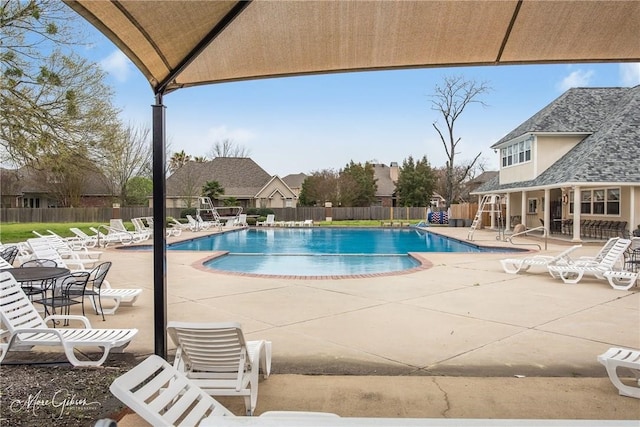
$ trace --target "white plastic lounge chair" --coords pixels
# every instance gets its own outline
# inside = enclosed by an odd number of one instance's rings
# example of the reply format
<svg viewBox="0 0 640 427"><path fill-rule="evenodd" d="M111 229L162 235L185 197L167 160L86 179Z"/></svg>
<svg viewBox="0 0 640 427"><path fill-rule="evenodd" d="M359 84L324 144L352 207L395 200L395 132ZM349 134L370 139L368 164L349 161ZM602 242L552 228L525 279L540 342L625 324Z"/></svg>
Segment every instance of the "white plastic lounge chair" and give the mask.
<svg viewBox="0 0 640 427"><path fill-rule="evenodd" d="M216 417L234 417L235 415L195 384L183 374L157 355L152 355L124 374L114 380L110 387L111 393L147 422L154 426L197 426L204 420L211 425L216 425ZM294 421L312 417L339 417L335 414L316 412L298 412L275 411L262 413L261 417L294 417ZM267 425L277 425L272 422ZM306 425L302 421L300 425Z"/></svg>
<svg viewBox="0 0 640 427"><path fill-rule="evenodd" d="M571 262L569 254L582 246L580 245L575 245L568 248L559 254L555 256L538 255L521 258L512 258L499 260L505 272L511 274L515 274L529 270L529 268L533 266L545 267L562 263L567 264Z"/></svg>
<svg viewBox="0 0 640 427"><path fill-rule="evenodd" d="M122 219L111 219L109 226L111 230L115 230L117 232L125 233L129 233L132 237L135 242L141 242L147 240L151 237L151 234L145 230L139 231L136 229L135 231L131 231L126 228Z"/></svg>
<svg viewBox="0 0 640 427"><path fill-rule="evenodd" d="M91 227L88 228L95 233L96 233L98 241L99 246L105 247L112 243L119 244L128 245L134 242L133 236L130 232L126 232L118 231L110 227L111 226L102 225L99 228ZM104 228L107 232L106 234L99 229Z"/></svg>
<svg viewBox="0 0 640 427"><path fill-rule="evenodd" d="M46 230L51 234L44 237L50 245L58 251L62 256L64 258L94 259L96 260L102 256L102 251L90 251L78 237L68 238L64 238L50 230Z"/></svg>
<svg viewBox="0 0 640 427"><path fill-rule="evenodd" d="M133 305L142 291L142 289L134 288L129 289L121 288L112 288L106 278L112 263L110 262L104 262L99 265L89 272L89 277L86 288L80 296L89 299L96 314L101 314L103 319L105 314L115 314L120 305L127 306ZM102 300L113 300L113 304L109 308L104 308ZM84 301L83 303L83 315L84 313Z"/></svg>
<svg viewBox="0 0 640 427"><path fill-rule="evenodd" d="M640 399L640 351L624 348L612 347L606 352L598 356L597 360L605 366L609 377L614 386L619 390L619 394L625 396L632 397ZM620 374L618 371L619 368L625 368L629 370L635 378L633 381L635 384L634 386L628 385L622 382Z"/></svg>
<svg viewBox="0 0 640 427"><path fill-rule="evenodd" d="M257 402L259 374L260 369L264 378L269 377L271 361L271 342L263 340L253 341L245 341L241 326L237 323L202 323L168 322L167 332L177 347L174 367L183 373L197 385L211 395L244 396L248 416L254 413Z"/></svg>
<svg viewBox="0 0 640 427"><path fill-rule="evenodd" d="M8 263L4 258L0 257L0 270L3 269L13 268L13 265Z"/></svg>
<svg viewBox="0 0 640 427"><path fill-rule="evenodd" d="M582 263L587 262L592 262L596 264L602 261L606 255L611 249L615 243L619 240L619 237L613 237L608 240L601 248L595 256L581 256L576 260Z"/></svg>
<svg viewBox="0 0 640 427"><path fill-rule="evenodd" d="M275 224L275 214L268 214L265 220L266 221L257 221L256 224L258 226L274 226Z"/></svg>
<svg viewBox="0 0 640 427"><path fill-rule="evenodd" d="M607 279L610 285L613 289L620 290L628 290L636 284L640 275L640 272L635 272L620 270L622 271L617 271L607 271L603 273L603 277Z"/></svg>
<svg viewBox="0 0 640 427"><path fill-rule="evenodd" d="M141 240L147 240L153 237L153 228L146 226L142 218L130 218L135 230L135 234L145 237Z"/></svg>
<svg viewBox="0 0 640 427"><path fill-rule="evenodd" d="M122 352L138 332L138 329L100 329L92 328L88 319L84 316L70 315L55 315L42 319L20 285L10 273L0 271L0 320L10 335L0 357L0 363L13 345L23 347L44 346L62 346L70 363L75 366L99 366L104 363L110 351ZM102 348L102 355L96 360L83 361L76 357L74 349L85 348ZM57 320L76 320L82 322L84 328L75 329L61 328L48 328L47 322Z"/></svg>
<svg viewBox="0 0 640 427"><path fill-rule="evenodd" d="M550 274L554 277L558 277L562 279L564 283L573 284L578 283L585 274L593 275L597 278L604 279L604 272L616 270L616 265L619 261L631 243L630 239L618 239L612 246L601 261L596 263L592 261L580 262L578 261L572 264L564 265L553 265L548 267Z"/></svg>
<svg viewBox="0 0 640 427"><path fill-rule="evenodd" d="M90 248L94 248L98 243L98 234L89 235L83 231L78 228L73 227L69 229L72 233L78 237L79 241L81 241L84 247Z"/></svg>
<svg viewBox="0 0 640 427"><path fill-rule="evenodd" d="M197 426L201 420L210 416L234 416L231 412L194 384L159 356L154 355L149 357L126 373L115 379L110 387L110 392L151 425L158 426Z"/></svg>
<svg viewBox="0 0 640 427"><path fill-rule="evenodd" d="M51 247L46 238L35 238L33 239L28 239L27 242L31 249L32 253L36 259L49 259L55 261L59 267L67 268L73 271L88 271L101 261L93 258L81 258L77 256L64 258L62 256L55 248Z"/></svg>

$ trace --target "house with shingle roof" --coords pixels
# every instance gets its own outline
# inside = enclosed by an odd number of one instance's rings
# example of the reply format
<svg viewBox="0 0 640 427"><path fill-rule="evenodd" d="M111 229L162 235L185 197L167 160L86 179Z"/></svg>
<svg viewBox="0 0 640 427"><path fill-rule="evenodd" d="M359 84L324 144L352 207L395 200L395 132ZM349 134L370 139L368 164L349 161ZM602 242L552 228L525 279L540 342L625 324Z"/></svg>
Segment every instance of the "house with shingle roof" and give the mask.
<svg viewBox="0 0 640 427"><path fill-rule="evenodd" d="M570 224L569 233L574 241L581 241L585 221L600 223L613 222L624 225L623 235L634 229L640 222L640 85L630 88L578 88L570 89L497 142L492 147L500 155L500 170L498 175L474 191L474 195L500 194L505 205L507 230L520 221L529 228L539 226L542 221L547 228L559 230L558 224Z"/></svg>
<svg viewBox="0 0 640 427"><path fill-rule="evenodd" d="M60 199L69 196L65 192L66 188L61 189L60 184L46 172L26 166L15 169L0 168L0 206L8 208L53 208L65 205ZM96 171L84 175L81 181L74 184L78 187L74 189L79 192L79 199L75 202L84 207L110 207L117 198L104 175Z"/></svg>
<svg viewBox="0 0 640 427"><path fill-rule="evenodd" d="M250 158L230 157L217 157L210 161L204 162L191 161L180 168L167 178L166 189L166 198L167 208L196 207L198 197L202 195L202 189L206 182L217 181L224 190L224 194L218 197L217 202L213 201L215 205L221 206L224 199L235 198L237 205L247 208L251 207L266 208L297 207L297 196L280 177L269 174Z"/></svg>

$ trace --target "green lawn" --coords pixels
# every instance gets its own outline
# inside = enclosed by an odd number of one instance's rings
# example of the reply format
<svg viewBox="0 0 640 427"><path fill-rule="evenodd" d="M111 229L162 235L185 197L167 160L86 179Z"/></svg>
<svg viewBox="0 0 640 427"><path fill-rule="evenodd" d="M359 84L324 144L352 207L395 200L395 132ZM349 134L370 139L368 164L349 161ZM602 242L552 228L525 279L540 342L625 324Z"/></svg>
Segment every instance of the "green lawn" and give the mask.
<svg viewBox="0 0 640 427"><path fill-rule="evenodd" d="M3 244L20 242L29 238L38 237L32 232L35 231L41 234L48 234L47 229L63 237L70 237L74 235L69 229L72 227L78 228L89 234L95 234L88 228L102 225L99 223L2 223L0 226L0 240ZM125 223L128 229L133 230L133 226L129 223Z"/></svg>

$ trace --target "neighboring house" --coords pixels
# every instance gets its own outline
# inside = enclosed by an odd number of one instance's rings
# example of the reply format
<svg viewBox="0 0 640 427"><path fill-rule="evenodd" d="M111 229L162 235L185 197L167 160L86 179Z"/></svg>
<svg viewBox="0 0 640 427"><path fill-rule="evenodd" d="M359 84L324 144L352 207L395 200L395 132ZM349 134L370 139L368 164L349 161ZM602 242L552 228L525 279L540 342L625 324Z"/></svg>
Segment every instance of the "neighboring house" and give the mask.
<svg viewBox="0 0 640 427"><path fill-rule="evenodd" d="M28 167L23 167L18 169L8 169L0 168L0 203L2 207L9 208L53 208L61 206L60 199L66 196L61 183L52 182L50 177L44 172ZM79 207L95 207L112 206L114 197L105 179L98 173L83 175L79 190L80 196Z"/></svg>
<svg viewBox="0 0 640 427"><path fill-rule="evenodd" d="M397 205L396 188L396 183L398 179L399 170L397 162L391 162L390 166L383 164L373 164L374 174L374 179L377 187L375 195L376 199L374 206L393 207Z"/></svg>
<svg viewBox="0 0 640 427"><path fill-rule="evenodd" d="M615 221L626 224L626 230L635 229L640 220L640 86L629 88L572 88L508 134L491 147L500 154L500 168L499 175L476 190L473 194L480 196L488 194L501 194L506 206L506 229L513 225L512 218L520 217L528 228L539 226L542 220L550 229L564 220L567 225L571 219L571 236L574 241L581 241L580 221Z"/></svg>
<svg viewBox="0 0 640 427"><path fill-rule="evenodd" d="M466 191L467 194L470 194L476 190L482 185L497 177L500 173L497 171L485 171L476 177L471 179L465 183Z"/></svg>
<svg viewBox="0 0 640 427"><path fill-rule="evenodd" d="M304 181L307 177L307 175L303 173L299 173L297 174L290 174L282 178L282 179L287 185L294 193L298 198L302 189L302 185Z"/></svg>
<svg viewBox="0 0 640 427"><path fill-rule="evenodd" d="M245 208L253 207L266 208L297 207L297 196L280 177L270 175L250 158L224 157L219 157L207 162L189 162L180 168L167 178L166 195L167 208L197 207L197 198L202 195L202 189L207 181L217 181L224 190L224 194L218 197L217 201L212 202L217 206L223 206L223 199L236 198L236 204Z"/></svg>

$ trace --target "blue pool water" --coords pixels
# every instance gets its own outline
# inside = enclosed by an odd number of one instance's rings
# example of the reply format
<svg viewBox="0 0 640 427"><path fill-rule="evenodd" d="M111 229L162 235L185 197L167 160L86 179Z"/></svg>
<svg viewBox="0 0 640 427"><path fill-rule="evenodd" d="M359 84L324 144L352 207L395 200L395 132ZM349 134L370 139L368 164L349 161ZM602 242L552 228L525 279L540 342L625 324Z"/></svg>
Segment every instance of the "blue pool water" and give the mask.
<svg viewBox="0 0 640 427"><path fill-rule="evenodd" d="M173 244L168 247L172 250L211 251L226 251L245 254L298 254L323 255L334 254L375 254L379 255L400 254L405 255L409 252L482 252L477 246L414 229L343 228L258 228L219 234Z"/></svg>
<svg viewBox="0 0 640 427"><path fill-rule="evenodd" d="M480 252L485 251L477 246L414 229L318 228L257 228L208 236L170 245L168 250L211 251L229 251L228 255L222 256L209 261L204 265L214 269L240 273L262 275L322 276L342 276L397 272L417 267L421 264L407 253L412 252Z"/></svg>

